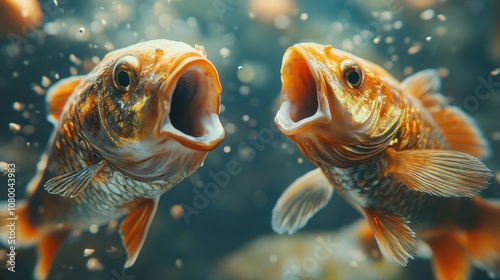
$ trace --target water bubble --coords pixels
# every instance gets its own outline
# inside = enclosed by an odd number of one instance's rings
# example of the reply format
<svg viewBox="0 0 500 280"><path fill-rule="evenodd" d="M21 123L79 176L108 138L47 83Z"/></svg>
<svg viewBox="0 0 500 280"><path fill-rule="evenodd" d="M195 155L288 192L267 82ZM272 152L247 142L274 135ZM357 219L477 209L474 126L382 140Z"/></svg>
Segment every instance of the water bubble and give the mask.
<svg viewBox="0 0 500 280"><path fill-rule="evenodd" d="M21 129L21 125L14 123L9 123L9 128L12 132L16 133L20 131Z"/></svg>
<svg viewBox="0 0 500 280"><path fill-rule="evenodd" d="M306 21L308 18L308 14L306 13L301 13L300 18L302 21Z"/></svg>
<svg viewBox="0 0 500 280"><path fill-rule="evenodd" d="M226 58L230 56L231 55L231 51L228 48L224 47L220 49L220 55L224 58Z"/></svg>
<svg viewBox="0 0 500 280"><path fill-rule="evenodd" d="M85 32L85 28L83 27L81 27L77 30L79 30L79 33L84 33Z"/></svg>
<svg viewBox="0 0 500 280"><path fill-rule="evenodd" d="M436 12L432 9L428 9L424 11L420 14L420 18L423 20L430 20L434 17L435 13Z"/></svg>

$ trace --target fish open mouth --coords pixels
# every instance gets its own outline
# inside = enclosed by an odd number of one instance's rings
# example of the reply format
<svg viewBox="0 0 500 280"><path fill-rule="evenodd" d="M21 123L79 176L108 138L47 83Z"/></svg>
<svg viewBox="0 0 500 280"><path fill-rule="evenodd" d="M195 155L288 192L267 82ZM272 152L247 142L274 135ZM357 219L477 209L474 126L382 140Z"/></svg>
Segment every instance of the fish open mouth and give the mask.
<svg viewBox="0 0 500 280"><path fill-rule="evenodd" d="M287 135L292 135L304 129L314 123L321 122L327 122L331 119L327 100L326 99L326 91L324 79L312 54L300 46L296 45L288 49L284 55L281 72L283 85L282 88L282 104L276 115L275 122L282 132Z"/></svg>
<svg viewBox="0 0 500 280"><path fill-rule="evenodd" d="M210 150L216 147L224 138L224 131L219 119L220 98L219 95L221 90L217 73L214 67L207 60L201 59L193 58L191 59L185 59L174 73L166 80L164 85L167 89L162 89L165 93L166 99L163 103L165 113L160 128L160 133L168 135L176 140L186 147L197 150Z"/></svg>

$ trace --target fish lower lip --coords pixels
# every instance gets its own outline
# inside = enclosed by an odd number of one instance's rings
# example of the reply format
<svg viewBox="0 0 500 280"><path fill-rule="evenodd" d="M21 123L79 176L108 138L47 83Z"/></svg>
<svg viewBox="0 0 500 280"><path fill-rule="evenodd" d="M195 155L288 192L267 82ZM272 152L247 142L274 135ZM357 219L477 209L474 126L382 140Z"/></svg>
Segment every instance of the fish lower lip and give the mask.
<svg viewBox="0 0 500 280"><path fill-rule="evenodd" d="M224 131L218 115L220 103L220 87L215 69L208 62L202 61L195 61L185 63L177 73L177 80L169 81L165 81L166 85L164 107L165 113L160 128L160 134L173 138L185 146L198 150L211 150L221 142L224 136ZM209 65L203 65L204 62Z"/></svg>
<svg viewBox="0 0 500 280"><path fill-rule="evenodd" d="M331 117L326 96L325 83L313 56L306 50L299 46L295 46L288 49L283 59L283 63L281 71L283 83L282 95L283 101L274 121L283 133L289 135L294 134L317 122L329 122Z"/></svg>

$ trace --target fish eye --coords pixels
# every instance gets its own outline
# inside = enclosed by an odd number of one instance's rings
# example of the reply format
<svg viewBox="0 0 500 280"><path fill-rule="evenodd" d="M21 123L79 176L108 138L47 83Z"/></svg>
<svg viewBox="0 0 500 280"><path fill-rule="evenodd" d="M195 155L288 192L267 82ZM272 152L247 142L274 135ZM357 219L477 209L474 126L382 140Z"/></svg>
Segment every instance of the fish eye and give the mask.
<svg viewBox="0 0 500 280"><path fill-rule="evenodd" d="M140 63L135 57L131 56L125 56L118 61L115 65L113 71L113 84L115 88L119 91L123 93L128 91L136 84L140 69Z"/></svg>
<svg viewBox="0 0 500 280"><path fill-rule="evenodd" d="M364 78L362 69L357 65L355 64L350 64L352 65L348 65L344 68L343 75L344 79L350 88L355 89L359 88L363 82L363 78Z"/></svg>

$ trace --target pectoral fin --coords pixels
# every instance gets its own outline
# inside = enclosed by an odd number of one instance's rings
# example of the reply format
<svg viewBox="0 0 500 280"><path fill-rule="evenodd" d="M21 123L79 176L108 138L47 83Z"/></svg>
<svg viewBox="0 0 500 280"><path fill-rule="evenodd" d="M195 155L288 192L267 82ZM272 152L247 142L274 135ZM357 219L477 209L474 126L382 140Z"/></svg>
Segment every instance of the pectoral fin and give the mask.
<svg viewBox="0 0 500 280"><path fill-rule="evenodd" d="M130 267L134 264L143 245L146 236L157 209L159 198L154 199L146 199L133 210L122 223L120 228L120 232L124 246L125 246L128 256L127 260L124 266L126 268Z"/></svg>
<svg viewBox="0 0 500 280"><path fill-rule="evenodd" d="M410 188L414 190L428 193L432 195L450 197L470 197L475 195L486 188L492 175L491 171L482 163L476 158L465 153L449 150L419 150L397 151L389 149L387 152L389 166L386 173L405 183Z"/></svg>
<svg viewBox="0 0 500 280"><path fill-rule="evenodd" d="M382 253L389 261L402 266L406 266L410 257L412 260L417 251L417 245L414 232L409 227L407 222L403 217L390 214L380 210L374 209L364 209L364 213L369 223L380 249Z"/></svg>
<svg viewBox="0 0 500 280"><path fill-rule="evenodd" d="M318 168L307 173L292 183L280 197L272 212L272 227L274 231L280 234L287 232L292 234L304 226L313 215L325 206L330 199L333 193L333 188L330 183L321 170Z"/></svg>
<svg viewBox="0 0 500 280"><path fill-rule="evenodd" d="M56 126L59 119L64 106L69 98L83 78L83 76L73 76L59 81L51 87L49 89L46 96L46 103L48 115L48 120Z"/></svg>
<svg viewBox="0 0 500 280"><path fill-rule="evenodd" d="M57 194L66 197L74 197L87 187L94 177L106 164L104 161L100 161L100 162L94 165L88 167L55 177L47 181L44 186L47 191L52 194Z"/></svg>

